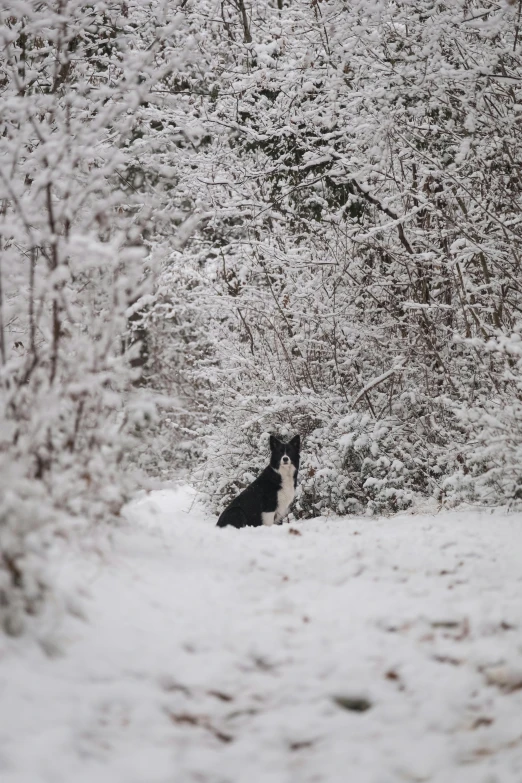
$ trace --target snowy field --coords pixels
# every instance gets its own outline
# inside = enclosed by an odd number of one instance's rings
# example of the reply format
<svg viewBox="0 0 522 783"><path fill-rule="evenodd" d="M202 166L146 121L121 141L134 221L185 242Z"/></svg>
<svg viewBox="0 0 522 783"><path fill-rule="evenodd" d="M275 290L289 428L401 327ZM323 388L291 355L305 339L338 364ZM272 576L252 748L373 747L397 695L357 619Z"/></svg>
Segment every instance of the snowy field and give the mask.
<svg viewBox="0 0 522 783"><path fill-rule="evenodd" d="M474 510L387 519L327 518L270 528L219 531L197 506L188 490L157 492L128 510L129 526L116 532L110 550L75 555L64 567L63 580L88 577L87 620L68 618L61 628L63 651L51 658L25 640L0 640L0 778L3 783L210 783L395 783L403 780L448 783L522 783L522 515Z"/></svg>

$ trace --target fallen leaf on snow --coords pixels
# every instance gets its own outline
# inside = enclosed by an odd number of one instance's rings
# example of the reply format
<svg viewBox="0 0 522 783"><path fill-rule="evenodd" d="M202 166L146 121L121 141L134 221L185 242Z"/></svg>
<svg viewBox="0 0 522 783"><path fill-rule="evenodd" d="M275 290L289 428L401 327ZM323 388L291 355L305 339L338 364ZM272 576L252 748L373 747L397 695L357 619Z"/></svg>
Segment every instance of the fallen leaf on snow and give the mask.
<svg viewBox="0 0 522 783"><path fill-rule="evenodd" d="M487 683L498 687L505 692L510 693L522 688L522 668L509 667L505 665L492 668L485 670L485 675Z"/></svg>
<svg viewBox="0 0 522 783"><path fill-rule="evenodd" d="M343 696L334 696L333 701L341 708L349 711L358 712L364 712L371 708L372 705L370 701L364 697L350 696Z"/></svg>

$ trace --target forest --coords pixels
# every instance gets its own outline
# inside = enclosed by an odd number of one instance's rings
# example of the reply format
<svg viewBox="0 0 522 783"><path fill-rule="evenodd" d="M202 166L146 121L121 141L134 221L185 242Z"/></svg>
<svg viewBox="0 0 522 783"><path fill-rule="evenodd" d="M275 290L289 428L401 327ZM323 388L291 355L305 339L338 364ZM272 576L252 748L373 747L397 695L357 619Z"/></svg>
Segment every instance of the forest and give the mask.
<svg viewBox="0 0 522 783"><path fill-rule="evenodd" d="M266 465L268 433L301 434L304 444L295 519L325 514L391 515L432 497L441 507L469 503L514 506L522 495L522 3L505 0L419 0L120 0L86 3L79 0L7 1L0 11L0 613L5 630L17 634L51 589L46 570L57 535L66 539L85 527L116 525L122 508L135 493L181 477L193 484L212 511L218 511Z"/></svg>
<svg viewBox="0 0 522 783"><path fill-rule="evenodd" d="M522 779L522 625L520 615L522 524L522 0L3 0L0 4L0 777L3 783L520 783ZM249 487L252 516L236 530L243 509L218 517L261 474L271 476L275 513ZM267 466L270 447L288 465Z"/></svg>

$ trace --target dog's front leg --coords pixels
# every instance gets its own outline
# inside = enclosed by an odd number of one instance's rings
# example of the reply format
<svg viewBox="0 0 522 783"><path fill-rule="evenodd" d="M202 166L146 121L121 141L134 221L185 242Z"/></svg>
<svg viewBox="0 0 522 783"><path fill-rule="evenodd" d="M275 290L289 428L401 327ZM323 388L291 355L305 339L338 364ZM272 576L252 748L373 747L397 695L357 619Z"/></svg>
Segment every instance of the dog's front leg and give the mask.
<svg viewBox="0 0 522 783"><path fill-rule="evenodd" d="M275 512L264 512L261 514L262 518L262 524L268 526L270 526L274 524L274 522Z"/></svg>
<svg viewBox="0 0 522 783"><path fill-rule="evenodd" d="M287 517L289 513L289 508L285 508L282 512L275 512L275 524L282 524L285 517Z"/></svg>

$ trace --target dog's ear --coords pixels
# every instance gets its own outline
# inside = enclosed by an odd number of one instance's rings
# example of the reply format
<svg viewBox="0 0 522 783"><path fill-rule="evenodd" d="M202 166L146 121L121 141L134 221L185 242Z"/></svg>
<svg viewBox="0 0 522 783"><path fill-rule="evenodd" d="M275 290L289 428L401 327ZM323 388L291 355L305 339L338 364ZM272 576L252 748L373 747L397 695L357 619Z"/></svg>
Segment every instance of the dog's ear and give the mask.
<svg viewBox="0 0 522 783"><path fill-rule="evenodd" d="M299 451L300 449L300 435L298 434L290 441L288 445L294 447Z"/></svg>
<svg viewBox="0 0 522 783"><path fill-rule="evenodd" d="M279 442L279 441L272 433L269 440L270 448L272 452L276 449L276 447Z"/></svg>

